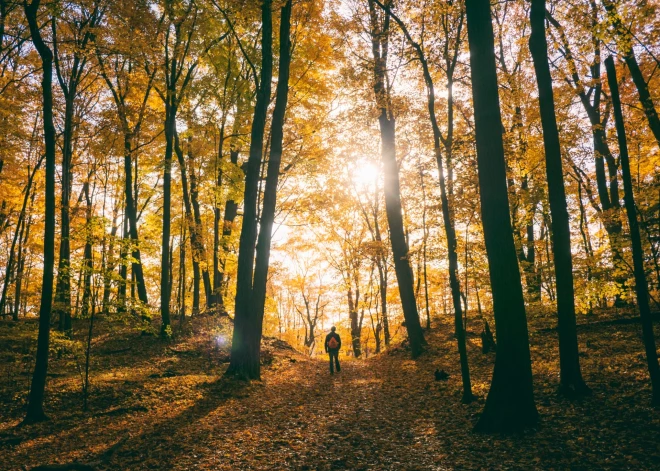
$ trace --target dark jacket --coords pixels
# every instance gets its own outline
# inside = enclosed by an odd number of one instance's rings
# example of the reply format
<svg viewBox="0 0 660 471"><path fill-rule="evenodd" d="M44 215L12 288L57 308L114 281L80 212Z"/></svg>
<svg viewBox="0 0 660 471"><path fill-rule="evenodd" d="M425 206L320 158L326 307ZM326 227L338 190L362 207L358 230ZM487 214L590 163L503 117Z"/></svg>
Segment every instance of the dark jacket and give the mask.
<svg viewBox="0 0 660 471"><path fill-rule="evenodd" d="M338 347L334 349L331 349L334 351L338 351L341 347L341 339L339 335L335 332L331 332L326 336L325 343L325 348L326 354L330 349L328 345L331 338L335 337L338 343Z"/></svg>

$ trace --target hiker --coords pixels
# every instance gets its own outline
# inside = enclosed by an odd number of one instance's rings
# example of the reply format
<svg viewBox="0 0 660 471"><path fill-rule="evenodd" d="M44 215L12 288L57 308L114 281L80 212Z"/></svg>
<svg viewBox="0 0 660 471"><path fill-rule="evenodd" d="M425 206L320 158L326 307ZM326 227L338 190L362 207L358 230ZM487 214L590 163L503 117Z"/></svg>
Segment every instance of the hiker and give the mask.
<svg viewBox="0 0 660 471"><path fill-rule="evenodd" d="M333 357L334 359L334 366L336 366L337 372L340 372L340 366L338 357L341 346L341 340L340 336L336 332L336 328L337 327L333 326L330 333L326 336L325 343L325 351L329 354L330 366L330 374L334 374L333 365Z"/></svg>

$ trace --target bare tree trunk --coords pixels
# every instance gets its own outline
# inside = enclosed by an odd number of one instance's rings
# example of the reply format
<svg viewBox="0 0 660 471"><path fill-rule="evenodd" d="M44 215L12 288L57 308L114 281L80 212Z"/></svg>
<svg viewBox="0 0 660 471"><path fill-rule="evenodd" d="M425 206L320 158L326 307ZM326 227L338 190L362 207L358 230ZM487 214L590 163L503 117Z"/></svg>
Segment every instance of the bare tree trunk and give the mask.
<svg viewBox="0 0 660 471"><path fill-rule="evenodd" d="M491 386L484 410L475 429L484 432L513 432L535 425L538 419L533 393L531 363L523 293L510 220L497 79L495 63L493 31L491 20L491 9L489 0L466 0L466 7L476 134L478 171L481 200L481 213L492 288L498 347Z"/></svg>
<svg viewBox="0 0 660 471"><path fill-rule="evenodd" d="M581 375L576 324L570 227L564 185L560 142L555 112L552 82L548 60L547 47L545 32L545 0L532 0L530 18L532 30L529 45L533 59L539 93L539 105L543 132L549 200L551 215L553 249L557 290L558 327L560 360L560 392L572 396L591 393Z"/></svg>
<svg viewBox="0 0 660 471"><path fill-rule="evenodd" d="M24 196L21 211L20 211L10 249L5 273L3 289L0 299L0 315L4 315L7 298L7 293L12 280L14 261L16 253L15 251L16 245L22 237L25 223L26 213L31 194L31 190L35 175L40 167L44 157L41 157L38 161L31 173L28 165L28 178L24 192ZM17 314L14 310L13 319L17 320ZM19 242L19 260L22 247ZM17 275L17 283L21 283Z"/></svg>
<svg viewBox="0 0 660 471"><path fill-rule="evenodd" d="M171 179L172 161L174 142L176 131L176 105L172 96L173 92L168 89L166 108L165 131L166 146L164 159L163 194L163 214L162 233L161 256L161 278L160 282L161 292L161 336L169 336L171 323L170 314L171 284L170 249L171 213Z"/></svg>
<svg viewBox="0 0 660 471"><path fill-rule="evenodd" d="M385 14L381 22L377 13L374 0L369 0L372 51L374 62L374 82L373 87L377 106L379 110L379 122L381 141L381 155L384 167L384 186L386 213L389 226L394 265L405 322L413 359L421 354L426 343L419 318L413 284L413 277L409 257L409 250L404 229L400 191L399 172L396 155L395 130L395 119L391 112L389 94L386 86L387 64L389 41L389 15Z"/></svg>
<svg viewBox="0 0 660 471"><path fill-rule="evenodd" d="M271 128L270 150L263 199L263 210L261 214L259 234L257 239L253 292L256 327L252 333L257 337L253 340L259 347L262 334L268 275L272 235L276 209L276 199L283 147L283 131L288 99L289 83L289 74L291 59L291 50L290 37L292 0L287 0L281 10L280 33L279 66L275 105L273 112ZM313 334L313 325L310 325L310 334Z"/></svg>
<svg viewBox="0 0 660 471"><path fill-rule="evenodd" d="M257 233L257 207L259 179L262 165L263 141L268 105L270 98L273 62L272 41L272 21L271 0L264 0L262 7L262 54L261 75L252 124L250 147L246 172L244 196L244 211L239 246L239 253L237 267L237 286L236 290L234 326L230 364L225 374L248 379L258 379L260 375L260 332L256 332L258 322L255 318L253 299L253 280Z"/></svg>
<svg viewBox="0 0 660 471"><path fill-rule="evenodd" d="M90 313L92 309L91 303L92 299L93 249L92 248L93 235L92 218L92 201L90 191L90 184L89 179L84 185L83 191L85 196L86 206L86 237L82 270L83 280L83 291L81 317L86 318Z"/></svg>
<svg viewBox="0 0 660 471"><path fill-rule="evenodd" d="M362 352L361 343L361 328L358 317L359 289L356 289L355 298L353 300L353 292L350 286L347 295L349 310L349 316L351 328L351 340L354 357L359 358Z"/></svg>
<svg viewBox="0 0 660 471"><path fill-rule="evenodd" d="M635 286L642 327L643 336L652 388L652 404L660 407L660 368L653 329L653 322L650 311L648 286L644 266L644 257L635 205L625 129L622 113L615 67L613 59L610 55L605 61L612 102L619 145L621 165L623 175L624 193L624 200L629 224L634 266Z"/></svg>
<svg viewBox="0 0 660 471"><path fill-rule="evenodd" d="M52 86L53 56L52 52L42 39L37 20L40 0L33 0L31 4L24 3L25 12L33 42L42 62L42 88L46 173L45 204L45 222L44 239L43 274L40 305L39 326L35 366L24 423L32 423L45 420L46 416L43 409L43 404L48 363L51 306L53 298L54 241L55 237L55 170L56 134L53 119L53 103Z"/></svg>

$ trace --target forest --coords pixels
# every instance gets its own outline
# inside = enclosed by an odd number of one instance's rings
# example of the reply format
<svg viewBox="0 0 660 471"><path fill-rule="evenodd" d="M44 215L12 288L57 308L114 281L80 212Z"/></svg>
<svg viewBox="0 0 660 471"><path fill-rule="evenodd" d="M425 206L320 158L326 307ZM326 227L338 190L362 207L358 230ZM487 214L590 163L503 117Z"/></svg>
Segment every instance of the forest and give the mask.
<svg viewBox="0 0 660 471"><path fill-rule="evenodd" d="M660 470L660 215L660 2L645 0L0 0L0 470L510 470ZM331 327L342 344L329 343Z"/></svg>

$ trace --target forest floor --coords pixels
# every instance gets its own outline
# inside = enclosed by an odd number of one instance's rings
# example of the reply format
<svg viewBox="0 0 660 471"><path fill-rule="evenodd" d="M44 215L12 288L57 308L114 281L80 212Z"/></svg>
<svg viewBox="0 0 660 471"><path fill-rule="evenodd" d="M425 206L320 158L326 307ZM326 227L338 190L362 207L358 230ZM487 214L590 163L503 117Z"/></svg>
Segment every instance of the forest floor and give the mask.
<svg viewBox="0 0 660 471"><path fill-rule="evenodd" d="M456 347L447 322L427 333L430 348L415 361L401 345L363 361L343 357L342 373L329 376L325 359L310 359L273 339L265 341L262 381L248 384L224 379L228 328L215 318L199 317L169 344L128 327L107 329L101 321L92 349L91 386L88 411L82 411L80 364L82 354L55 341L47 390L46 410L51 420L37 425L19 426L24 410L36 324L31 322L0 322L0 470L29 470L41 465L81 463L91 466L35 468L39 469L150 470L454 470L537 469L560 470L623 469L640 470L660 469L660 411L649 408L650 390L638 323L618 324L603 322L626 315L610 313L594 317L591 324L579 328L581 360L585 378L594 395L575 402L557 396L557 340L551 316L533 318L530 327L536 399L541 418L538 429L512 437L475 434L471 430L485 402L494 356L481 354L476 321L468 341L474 392L479 398L469 405L461 404L461 384ZM434 381L436 367L450 373L447 381ZM82 335L85 321L77 327Z"/></svg>

